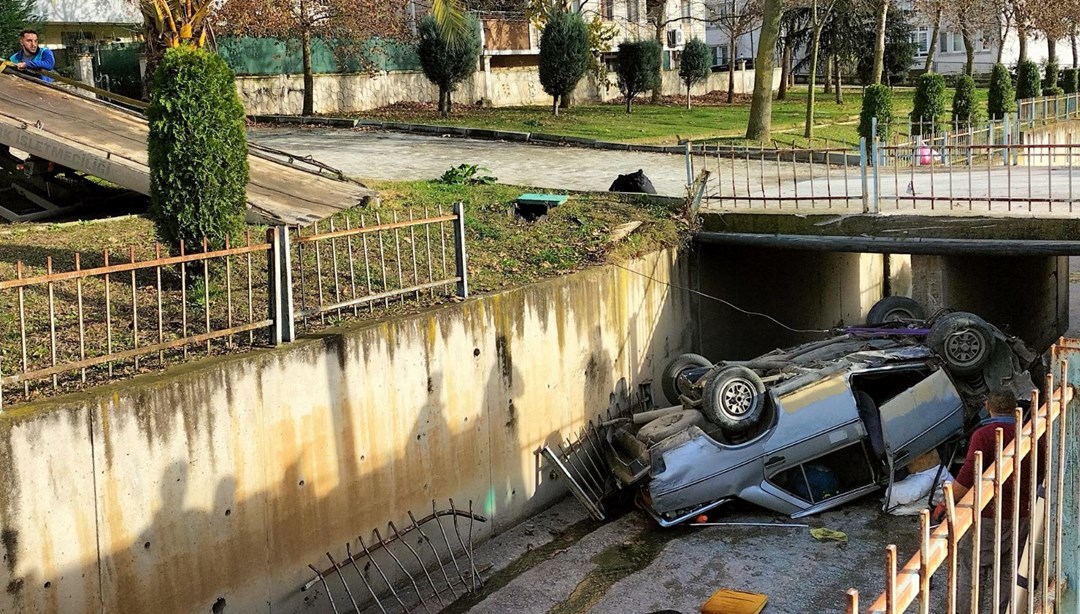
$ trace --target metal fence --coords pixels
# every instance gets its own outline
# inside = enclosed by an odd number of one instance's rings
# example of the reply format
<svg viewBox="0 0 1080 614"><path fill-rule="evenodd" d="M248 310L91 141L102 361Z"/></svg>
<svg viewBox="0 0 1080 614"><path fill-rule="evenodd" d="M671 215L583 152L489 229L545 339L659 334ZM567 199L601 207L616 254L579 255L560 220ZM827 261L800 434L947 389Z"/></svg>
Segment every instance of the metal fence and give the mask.
<svg viewBox="0 0 1080 614"><path fill-rule="evenodd" d="M1018 409L1013 440L1003 447L1003 428L997 428L995 458L986 470L981 451L975 454L976 485L959 501L954 501L951 484L944 485L945 520L933 529L928 509L920 515L920 549L898 571L897 550L893 544L886 548L885 588L866 612L893 614L904 612L917 601L919 612L946 611L952 614L970 603L973 611L980 611L980 600L991 600L993 612L998 612L998 602L1008 601L1008 612L1052 612L1051 606L1062 594L1063 528L1072 513L1066 510L1066 460L1068 403L1071 398L1066 365L1063 360L1056 390L1052 374L1047 376L1048 401L1040 406L1038 391L1034 391L1029 419L1025 423ZM980 553L985 550L980 542L985 522L991 522L993 545L991 586L980 586ZM972 573L969 594L960 594L958 563L960 556L970 556ZM1023 540L1015 528L1021 526L1021 494L1028 497L1026 504L1031 511L1029 531ZM1004 485L1026 484L1028 490L1014 489L1010 510L1000 505ZM847 594L847 613L859 613L859 592L850 588ZM941 606L941 592L931 593L931 577L942 568L946 571L934 590L944 590L944 611ZM1003 557L1002 533L1011 528L1011 556ZM990 505L994 518L984 519L981 512ZM1016 578L1014 585L1002 586L1001 577ZM970 539L963 545L961 540L970 534Z"/></svg>
<svg viewBox="0 0 1080 614"><path fill-rule="evenodd" d="M449 509L438 509L432 501L432 513L418 520L411 511L407 512L410 524L399 530L392 521L388 523L386 538L376 528L367 541L362 536L344 545L344 558L338 560L328 551L325 555L330 566L321 570L313 565L308 565L315 576L300 588L304 592L322 589L334 613L372 611L387 612L438 611L462 596L480 589L484 585L472 553L475 522L486 522L486 518L473 512L471 500L467 511L456 508L451 498Z"/></svg>
<svg viewBox="0 0 1080 614"><path fill-rule="evenodd" d="M1074 145L1070 135L1064 144L965 143L954 135L944 135L923 142L894 144L860 142L859 149L770 150L745 148L706 154L690 154L687 161L688 171L708 170L712 177L704 195L705 208L779 210L854 210L870 213L910 210L959 210L992 213L1012 213L1073 214L1076 202L1080 170L1080 144Z"/></svg>
<svg viewBox="0 0 1080 614"><path fill-rule="evenodd" d="M249 234L244 245L190 253L181 244L178 255L163 255L161 245L141 259L133 246L124 262L116 262L107 249L99 255L70 254L47 257L42 265L16 261L13 279L0 280L0 410L11 404L165 367L197 353L208 355L292 341L297 322L309 329L375 310L422 299L434 303L451 291L464 298L468 293L464 236L464 208L459 202L451 212L405 212L404 220L394 213L389 223L376 214L373 226L361 215L355 228L346 213L345 228L270 228L262 242L253 242ZM95 267L82 266L93 257Z"/></svg>
<svg viewBox="0 0 1080 614"><path fill-rule="evenodd" d="M445 213L441 207L432 212L425 208L420 216L417 211L392 212L389 221L376 212L370 219L360 214L356 227L346 215L344 229L330 220L321 229L319 222L308 228L294 228L290 243L296 246L291 269L295 271L292 288L299 306L296 316L304 326L325 325L328 316L359 315L361 308L370 311L380 304L384 307L411 298L418 301L423 296L434 297L437 290L452 288L461 296L469 294L465 275L464 218L458 204L452 213Z"/></svg>

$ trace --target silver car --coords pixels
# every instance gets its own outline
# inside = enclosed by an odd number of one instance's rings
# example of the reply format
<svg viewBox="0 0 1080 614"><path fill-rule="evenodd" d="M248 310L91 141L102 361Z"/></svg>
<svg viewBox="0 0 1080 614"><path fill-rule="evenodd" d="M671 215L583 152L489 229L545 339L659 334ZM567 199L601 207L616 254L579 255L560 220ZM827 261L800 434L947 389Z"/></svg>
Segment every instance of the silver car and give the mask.
<svg viewBox="0 0 1080 614"><path fill-rule="evenodd" d="M682 404L608 424L604 434L606 463L620 487L637 489L637 502L663 526L672 526L736 498L797 518L829 509L890 484L899 468L960 435L976 417L989 388L1007 386L1028 400L1033 385L1028 370L1038 359L1021 343L971 313L947 313L927 322L916 304L890 298L888 304L901 306L900 312L872 313L867 326L850 328L832 338L766 354L753 360L712 363L694 354L678 356L667 368L661 381L666 395Z"/></svg>

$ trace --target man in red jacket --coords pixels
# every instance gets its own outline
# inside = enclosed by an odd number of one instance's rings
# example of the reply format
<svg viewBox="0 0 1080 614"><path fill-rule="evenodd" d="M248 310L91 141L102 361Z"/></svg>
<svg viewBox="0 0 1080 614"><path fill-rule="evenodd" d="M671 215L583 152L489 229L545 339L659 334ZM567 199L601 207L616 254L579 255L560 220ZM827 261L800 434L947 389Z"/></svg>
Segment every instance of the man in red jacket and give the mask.
<svg viewBox="0 0 1080 614"><path fill-rule="evenodd" d="M992 500L983 508L980 541L979 568L979 614L992 612L995 533L994 527L995 505L1001 505L1002 519L1000 535L1000 566L998 576L1000 584L999 612L1003 614L1007 609L1016 581L1012 573L1012 538L1014 529L1021 547L1027 538L1029 527L1029 483L1030 455L1022 462L1020 496L1020 518L1018 527L1012 527L1012 517L1015 476L1011 476L1003 483L1001 500ZM987 396L986 405L990 415L971 435L964 463L953 485L954 500L959 501L974 485L979 478L974 472L975 452L982 451L984 470L992 465L996 457L996 431L999 427L1003 432L1003 448L1014 439L1016 427L1015 414L1017 399L1011 390L994 390ZM957 600L959 613L975 614L971 609L972 571L972 548L970 533L959 543L958 589ZM944 501L935 508L934 518L944 517L945 506Z"/></svg>

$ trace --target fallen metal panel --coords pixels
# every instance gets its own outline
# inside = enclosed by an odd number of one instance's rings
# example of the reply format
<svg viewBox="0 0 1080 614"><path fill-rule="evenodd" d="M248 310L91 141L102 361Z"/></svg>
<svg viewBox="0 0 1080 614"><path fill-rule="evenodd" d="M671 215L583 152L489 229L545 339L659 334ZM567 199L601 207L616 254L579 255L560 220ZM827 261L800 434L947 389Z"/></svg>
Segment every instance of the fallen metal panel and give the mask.
<svg viewBox="0 0 1080 614"><path fill-rule="evenodd" d="M149 173L147 147L148 123L142 116L97 99L85 97L72 90L33 81L11 74L0 74L0 143L123 186L143 194L149 194ZM249 145L248 221L288 224L309 224L361 203L376 193L357 182L345 179L341 173L306 158L292 157L282 152L265 151L254 145Z"/></svg>

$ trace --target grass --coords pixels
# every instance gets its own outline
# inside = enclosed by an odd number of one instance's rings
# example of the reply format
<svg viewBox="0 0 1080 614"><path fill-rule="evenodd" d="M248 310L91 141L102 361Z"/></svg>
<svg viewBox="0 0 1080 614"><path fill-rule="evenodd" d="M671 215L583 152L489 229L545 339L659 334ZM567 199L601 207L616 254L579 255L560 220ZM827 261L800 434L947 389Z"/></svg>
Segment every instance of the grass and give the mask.
<svg viewBox="0 0 1080 614"><path fill-rule="evenodd" d="M478 108L471 106L456 106L451 117L441 119L432 105L420 103L401 104L358 114L360 118L430 124L476 127L519 132L538 132L637 144L675 144L684 140L720 141L743 144L749 113L749 97L741 95L733 105L725 103L726 96L714 92L695 99L692 109L687 110L681 97L667 97L663 104L654 105L643 102L636 104L629 122L623 103L618 102L584 105L562 110L556 118L547 107ZM843 104L837 105L832 94L826 94L820 88L815 97L815 138L812 143L803 138L807 97L806 86L798 86L782 101L774 101L772 117L773 140L780 146L819 147L840 143L858 145L857 124L862 102L861 89L845 89ZM893 93L894 111L899 129L906 131L906 118L912 108L914 92L911 88L895 88ZM976 90L980 106L985 106L987 90ZM947 106L952 107L950 90Z"/></svg>
<svg viewBox="0 0 1080 614"><path fill-rule="evenodd" d="M0 371L5 375L50 367L55 352L57 364L158 343L262 320L267 312L265 251L219 259L204 269L201 263L187 266L182 275L179 265L141 270L87 278L79 285L72 279L51 284L35 284L24 289L21 299L17 290L0 290ZM474 294L496 291L685 243L688 226L673 207L644 198L603 193L577 194L536 221L524 221L513 214L511 202L526 189L508 185L456 186L419 182L374 182L382 199L377 205L346 211L319 225L318 231L428 217L449 212L454 202L464 202L470 289ZM454 275L453 224L448 223L374 232L352 237L293 244L293 299L299 310L384 292L391 292ZM153 224L145 217L134 215L116 219L60 224L14 224L0 227L0 280L14 279L20 266L24 277L74 270L77 256L82 269L103 266L107 251L110 264L153 259L157 253ZM55 385L61 393L92 384L163 368L194 355L227 353L266 343L262 330L152 354L87 369L60 374ZM301 328L313 329L354 319L381 318L416 311L454 300L454 283L306 318ZM54 393L50 379L28 385L8 385L2 389L5 405ZM632 220L643 224L620 242L610 241L612 230ZM265 228L251 228L252 242L262 244ZM55 333L49 326L50 308L55 315ZM84 325L81 335L79 324L80 294ZM25 367L23 363L23 321L25 325ZM299 232L310 237L314 227Z"/></svg>

